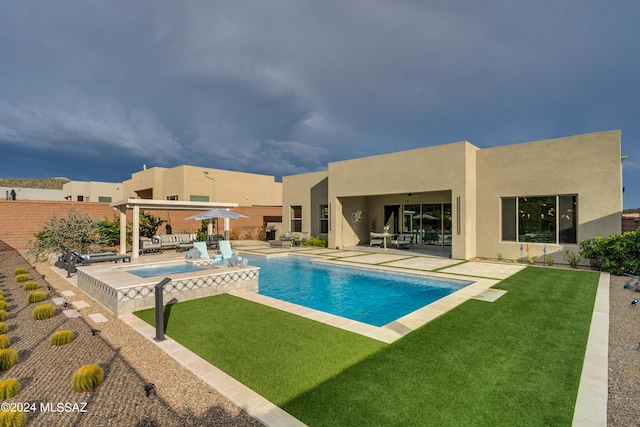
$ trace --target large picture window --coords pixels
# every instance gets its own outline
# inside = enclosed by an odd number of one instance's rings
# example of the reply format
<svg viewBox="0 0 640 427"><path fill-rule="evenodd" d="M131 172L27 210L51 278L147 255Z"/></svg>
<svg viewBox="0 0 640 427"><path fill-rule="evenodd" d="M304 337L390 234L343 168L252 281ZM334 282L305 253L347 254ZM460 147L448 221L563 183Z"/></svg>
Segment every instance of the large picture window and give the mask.
<svg viewBox="0 0 640 427"><path fill-rule="evenodd" d="M501 214L502 220L501 236L503 241L533 242L544 243L559 243L564 244L577 243L577 195L562 195L560 196L535 196L502 198Z"/></svg>

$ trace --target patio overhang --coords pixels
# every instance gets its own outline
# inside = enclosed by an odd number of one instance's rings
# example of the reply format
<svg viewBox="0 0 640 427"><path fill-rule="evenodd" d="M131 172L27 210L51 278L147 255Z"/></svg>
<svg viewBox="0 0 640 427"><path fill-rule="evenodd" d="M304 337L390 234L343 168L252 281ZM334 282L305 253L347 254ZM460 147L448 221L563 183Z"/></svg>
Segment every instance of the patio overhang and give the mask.
<svg viewBox="0 0 640 427"><path fill-rule="evenodd" d="M126 213L127 209L133 209L132 228L132 257L137 258L139 255L139 229L140 223L139 219L140 209L147 210L200 210L204 211L216 208L225 209L232 209L239 206L238 203L185 201L144 199L128 198L128 199L111 203L110 206L120 211L120 224L126 223ZM120 232L120 253L126 253L126 227L121 227ZM229 219L224 219L224 229L229 230Z"/></svg>

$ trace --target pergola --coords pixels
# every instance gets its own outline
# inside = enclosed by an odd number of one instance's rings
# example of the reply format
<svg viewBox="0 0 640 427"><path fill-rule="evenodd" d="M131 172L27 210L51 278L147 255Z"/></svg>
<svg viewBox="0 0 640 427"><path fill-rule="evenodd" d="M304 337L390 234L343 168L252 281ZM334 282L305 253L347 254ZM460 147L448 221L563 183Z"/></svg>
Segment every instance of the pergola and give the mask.
<svg viewBox="0 0 640 427"><path fill-rule="evenodd" d="M113 202L110 206L120 211L120 224L126 224L126 213L127 209L133 209L132 246L132 257L135 258L139 257L139 241L140 235L139 231L140 221L139 217L141 208L144 210L200 210L204 211L216 208L225 209L230 209L238 207L238 203L182 201L141 199L130 198L125 201ZM120 226L120 253L126 253L126 226ZM225 236L229 228L229 219L224 219L224 224ZM208 233L212 234L212 225L210 221L208 228Z"/></svg>

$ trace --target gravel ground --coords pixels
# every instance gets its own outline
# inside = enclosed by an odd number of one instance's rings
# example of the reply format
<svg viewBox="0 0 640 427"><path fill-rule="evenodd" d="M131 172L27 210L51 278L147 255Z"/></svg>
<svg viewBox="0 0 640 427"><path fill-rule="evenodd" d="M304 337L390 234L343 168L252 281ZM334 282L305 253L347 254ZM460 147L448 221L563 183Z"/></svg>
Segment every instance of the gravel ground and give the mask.
<svg viewBox="0 0 640 427"><path fill-rule="evenodd" d="M640 298L640 294L624 287L625 282L631 278L626 277L612 276L610 290L609 363L609 388L608 411L608 425L613 426L640 426L640 322L640 304L634 307L630 303L636 298Z"/></svg>
<svg viewBox="0 0 640 427"><path fill-rule="evenodd" d="M18 355L18 361L11 369L0 373L0 380L14 378L20 382L22 390L18 395L4 402L16 403L29 403L30 410L27 420L27 426L259 426L263 425L252 418L148 341L50 269L49 264L36 264L35 269L14 249L0 241L0 287L8 304L7 336ZM83 317L70 319L63 314L61 307L57 307L56 314L52 319L36 321L31 318L31 311L36 304L27 304L27 293L20 284L15 282L14 271L17 267L25 268L31 280L38 282L48 299L42 303L52 303L51 298L61 296L61 291L70 290L77 295L64 298L70 302L85 300L91 307L79 310ZM70 384L72 375L81 365L96 363L105 370L105 381L91 393L75 393ZM50 335L58 329L71 329L77 337L72 343L57 348L50 345ZM81 410L85 402L84 411L56 412L41 410L41 405L69 402ZM87 314L99 312L108 318L108 322L94 324ZM155 383L156 391L147 398L143 386L148 383ZM101 330L95 337L91 331L92 327Z"/></svg>

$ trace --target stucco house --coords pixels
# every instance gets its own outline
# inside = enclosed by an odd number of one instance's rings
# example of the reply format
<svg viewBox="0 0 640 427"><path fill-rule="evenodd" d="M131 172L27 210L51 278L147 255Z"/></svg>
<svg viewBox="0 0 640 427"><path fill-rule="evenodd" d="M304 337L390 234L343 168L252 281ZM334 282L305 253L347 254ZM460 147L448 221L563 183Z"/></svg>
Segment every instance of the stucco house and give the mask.
<svg viewBox="0 0 640 427"><path fill-rule="evenodd" d="M331 163L326 171L283 177L283 224L293 231L302 231L328 239L330 247L349 247L369 243L371 231L381 233L386 225L390 234L406 233L412 235L413 247L450 246L452 257L463 259L478 257L496 258L499 254L506 258L521 257L521 247L528 247L533 255L542 256L545 251L560 258L565 249L577 251L580 239L621 233L622 175L621 132L617 130L481 149L466 141Z"/></svg>

